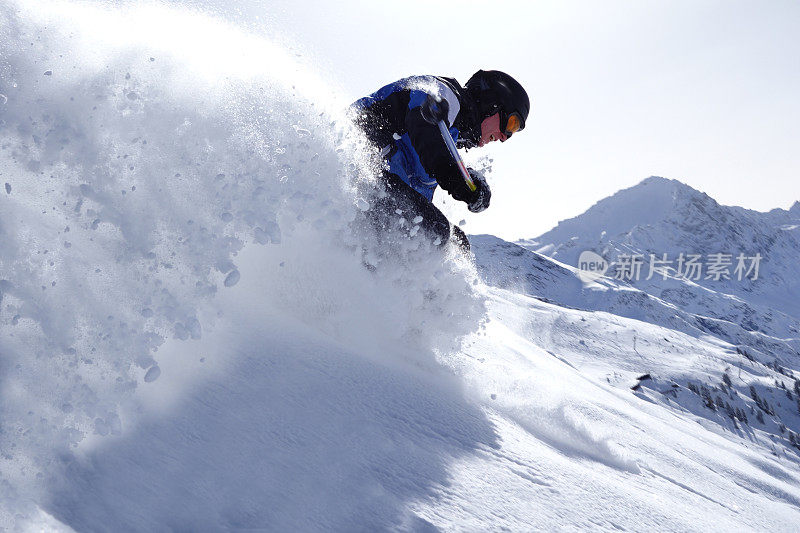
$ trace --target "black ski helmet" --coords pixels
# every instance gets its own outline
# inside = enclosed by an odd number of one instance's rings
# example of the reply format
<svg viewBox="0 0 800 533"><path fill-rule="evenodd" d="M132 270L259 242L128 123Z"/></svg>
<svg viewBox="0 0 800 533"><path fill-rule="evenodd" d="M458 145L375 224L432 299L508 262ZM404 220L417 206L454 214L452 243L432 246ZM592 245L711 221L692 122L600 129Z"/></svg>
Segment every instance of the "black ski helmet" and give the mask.
<svg viewBox="0 0 800 533"><path fill-rule="evenodd" d="M467 82L465 87L477 103L480 121L498 112L501 114L501 124L504 130L509 116L516 113L522 121L519 129L523 129L530 110L530 102L527 93L520 83L504 72L493 70L485 71L479 69Z"/></svg>

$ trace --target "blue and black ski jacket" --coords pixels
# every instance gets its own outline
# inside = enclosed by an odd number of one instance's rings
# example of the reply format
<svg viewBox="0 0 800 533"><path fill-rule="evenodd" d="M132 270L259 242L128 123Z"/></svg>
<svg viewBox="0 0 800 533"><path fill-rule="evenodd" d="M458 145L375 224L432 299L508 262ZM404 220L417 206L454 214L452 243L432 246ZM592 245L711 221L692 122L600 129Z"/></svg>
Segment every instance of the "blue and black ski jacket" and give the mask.
<svg viewBox="0 0 800 533"><path fill-rule="evenodd" d="M470 202L476 194L467 187L454 160L449 152L437 126L431 124L422 117L421 106L431 94L448 101L449 107L447 122L450 134L460 147L470 148L477 145L477 141L480 137L480 124L476 116L476 106L464 88L454 79L425 75L405 78L383 87L374 93L353 103L357 123L365 132L372 143L379 148L388 165L388 171L396 175L431 202L437 184L458 200Z"/></svg>

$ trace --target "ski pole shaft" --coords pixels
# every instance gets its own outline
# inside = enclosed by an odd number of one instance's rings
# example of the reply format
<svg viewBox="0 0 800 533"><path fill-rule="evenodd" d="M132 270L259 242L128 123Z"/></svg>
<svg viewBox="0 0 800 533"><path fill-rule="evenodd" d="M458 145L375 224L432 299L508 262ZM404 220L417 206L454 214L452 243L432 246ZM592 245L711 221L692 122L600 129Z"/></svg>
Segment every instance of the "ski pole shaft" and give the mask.
<svg viewBox="0 0 800 533"><path fill-rule="evenodd" d="M458 152L454 142L443 120L438 120L438 126L441 134L467 185L471 191L475 191L476 187L463 161Z"/></svg>
<svg viewBox="0 0 800 533"><path fill-rule="evenodd" d="M449 111L449 107L446 100L438 100L430 95L422 106L422 114L424 119L431 124L436 124L440 131L442 137L466 184L471 191L475 191L477 187L471 177L461 157L445 123L445 119Z"/></svg>

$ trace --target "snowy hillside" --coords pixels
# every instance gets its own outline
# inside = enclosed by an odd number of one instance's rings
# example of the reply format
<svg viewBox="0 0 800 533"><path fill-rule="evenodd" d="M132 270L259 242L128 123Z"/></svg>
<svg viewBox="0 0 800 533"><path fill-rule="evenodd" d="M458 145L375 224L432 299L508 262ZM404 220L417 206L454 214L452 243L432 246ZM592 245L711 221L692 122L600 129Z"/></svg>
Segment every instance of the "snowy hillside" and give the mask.
<svg viewBox="0 0 800 533"><path fill-rule="evenodd" d="M579 310L600 311L645 322L687 335L688 346L677 350L677 357L648 358L641 354L649 345L636 330L617 346L632 355L625 364L615 352L611 357L613 364L597 362L610 356L590 351L592 332L584 327L556 345L560 353L576 342L581 346L568 360L582 369L598 367L614 376L621 371L650 376L637 387L639 393L655 390L678 405L728 429L764 432L781 452L796 454L800 447L800 334L800 309L795 295L800 288L794 270L800 255L800 234L796 231L800 217L800 202L787 211L776 209L765 214L717 204L713 199L675 180L653 177L603 200L582 215L560 223L556 228L537 238L512 244L490 236L475 236L478 269L486 283L530 295L542 301ZM712 251L759 253L764 257L758 279L734 276L731 264L729 279L716 279L704 271L700 276L689 275L675 262L647 278L653 260ZM587 279L580 265L581 252L592 250L610 262L606 276ZM619 257L642 256L641 277L621 270ZM666 353L675 350L668 334L656 341ZM697 355L707 341L717 347L710 354ZM539 343L554 342L543 337Z"/></svg>
<svg viewBox="0 0 800 533"><path fill-rule="evenodd" d="M795 375L799 375L796 302L797 210L759 214L719 206L675 182L649 180L635 195L650 206L628 219L614 213L625 201L607 203L596 219L561 226L534 242L514 244L489 236L473 236L475 262L449 248L438 250L400 213L397 232L377 236L362 222L374 169L337 102L326 100L326 84L278 45L201 13L150 3L112 9L84 3L0 0L0 243L0 528L27 530L123 531L264 529L274 531L706 530L735 529L791 531L800 520L800 461L791 441L800 430ZM584 284L571 255L585 244L599 251L687 252L716 246L765 255L761 281L719 286L671 279L639 284L603 278ZM676 226L675 207L659 191L672 188L695 222ZM728 221L712 232L701 213ZM618 222L602 235L595 231L602 220Z"/></svg>

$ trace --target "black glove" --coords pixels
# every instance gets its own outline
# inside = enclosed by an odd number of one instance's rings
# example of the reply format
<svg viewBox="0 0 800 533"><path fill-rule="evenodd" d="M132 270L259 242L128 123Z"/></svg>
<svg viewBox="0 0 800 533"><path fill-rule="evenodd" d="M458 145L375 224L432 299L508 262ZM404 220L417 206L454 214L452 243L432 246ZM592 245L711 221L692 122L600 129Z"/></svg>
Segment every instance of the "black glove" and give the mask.
<svg viewBox="0 0 800 533"><path fill-rule="evenodd" d="M476 187L476 191L472 191L472 198L468 202L468 208L470 212L478 213L489 207L491 195L491 192L484 176L473 169L469 168L467 169Z"/></svg>

